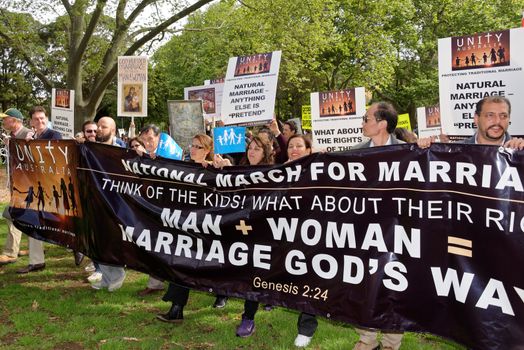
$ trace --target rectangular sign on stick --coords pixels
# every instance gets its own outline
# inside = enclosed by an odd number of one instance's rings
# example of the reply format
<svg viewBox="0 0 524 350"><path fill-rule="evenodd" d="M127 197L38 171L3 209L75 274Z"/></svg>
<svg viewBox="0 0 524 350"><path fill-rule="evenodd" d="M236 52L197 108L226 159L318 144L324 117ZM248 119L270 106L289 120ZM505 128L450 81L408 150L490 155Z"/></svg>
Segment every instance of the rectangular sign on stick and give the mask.
<svg viewBox="0 0 524 350"><path fill-rule="evenodd" d="M524 45L520 44L524 41L524 28L506 30L475 34L464 36L439 39L438 43L439 59L439 87L440 107L443 133L448 134L451 139L474 135L476 128L474 121L476 103L487 96L499 95L508 98L512 104L511 113L513 117L508 131L512 136L524 135L524 118L520 118L524 112Z"/></svg>
<svg viewBox="0 0 524 350"><path fill-rule="evenodd" d="M59 89L52 88L51 121L53 125L53 129L61 133L64 138L74 138L74 100L75 90Z"/></svg>
<svg viewBox="0 0 524 350"><path fill-rule="evenodd" d="M147 91L148 69L148 60L147 56L120 56L118 59L118 93L117 112L118 116L124 116L143 117L147 116Z"/></svg>
<svg viewBox="0 0 524 350"><path fill-rule="evenodd" d="M216 121L220 117L221 113L221 107L224 83L217 83L208 85L192 87L188 87L184 88L184 100L201 100L203 104L204 114L206 121L211 122L214 117Z"/></svg>
<svg viewBox="0 0 524 350"><path fill-rule="evenodd" d="M192 139L197 133L205 134L202 100L173 100L171 101L167 101L168 106L169 124L169 129L171 137L174 139L183 150L188 150Z"/></svg>
<svg viewBox="0 0 524 350"><path fill-rule="evenodd" d="M343 90L326 92L316 92L311 94L311 117L313 141L313 147L317 150L324 150L329 152L349 150L352 146L363 141L362 132L362 116L365 112L365 89L361 87Z"/></svg>
<svg viewBox="0 0 524 350"><path fill-rule="evenodd" d="M421 107L417 108L417 114L418 134L419 138L434 136L440 135L441 131L441 125L440 108L438 104L433 106L425 107Z"/></svg>
<svg viewBox="0 0 524 350"><path fill-rule="evenodd" d="M273 119L279 69L281 57L281 51L273 51L275 52L264 53L238 57L233 57L229 59L228 67L224 85L222 104L222 119L225 125L255 125L266 124Z"/></svg>

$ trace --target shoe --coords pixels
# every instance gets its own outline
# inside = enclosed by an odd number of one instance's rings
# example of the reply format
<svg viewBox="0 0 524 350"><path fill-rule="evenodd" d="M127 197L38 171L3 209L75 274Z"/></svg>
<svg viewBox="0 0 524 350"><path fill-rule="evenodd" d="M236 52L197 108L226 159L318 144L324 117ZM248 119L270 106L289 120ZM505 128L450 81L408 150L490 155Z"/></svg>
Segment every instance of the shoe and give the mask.
<svg viewBox="0 0 524 350"><path fill-rule="evenodd" d="M224 296L217 296L215 301L213 305L214 308L224 308L227 302L228 297Z"/></svg>
<svg viewBox="0 0 524 350"><path fill-rule="evenodd" d="M271 311L273 308L273 306L269 304L265 304L263 309L266 311Z"/></svg>
<svg viewBox="0 0 524 350"><path fill-rule="evenodd" d="M371 344L367 344L359 340L355 345L353 348L353 350L378 350L380 349L380 345L377 344L379 343Z"/></svg>
<svg viewBox="0 0 524 350"><path fill-rule="evenodd" d="M108 287L108 291L111 292L112 292L122 287L123 283L125 279L125 273L124 273L121 279L118 280L114 282L109 284Z"/></svg>
<svg viewBox="0 0 524 350"><path fill-rule="evenodd" d="M157 313L156 318L164 322L173 323L181 323L183 320L183 306L177 305L178 304L173 304L170 309L166 314L158 314Z"/></svg>
<svg viewBox="0 0 524 350"><path fill-rule="evenodd" d="M164 291L164 289L159 289L147 288L146 286L146 288L142 290L137 293L139 297L144 297L151 294L158 293Z"/></svg>
<svg viewBox="0 0 524 350"><path fill-rule="evenodd" d="M255 329L255 325L254 320L250 320L246 318L245 319L243 314L242 316L242 320L239 326L237 327L236 332L236 336L244 338L250 336L254 333Z"/></svg>
<svg viewBox="0 0 524 350"><path fill-rule="evenodd" d="M42 270L45 268L45 263L40 263L42 264L30 264L24 268L17 270L16 273L21 274L25 274L31 272Z"/></svg>
<svg viewBox="0 0 524 350"><path fill-rule="evenodd" d="M19 257L23 256L27 256L29 255L29 251L27 250L19 250L18 255Z"/></svg>
<svg viewBox="0 0 524 350"><path fill-rule="evenodd" d="M10 257L6 255L0 255L0 265L4 265L16 262L17 260L17 258Z"/></svg>
<svg viewBox="0 0 524 350"><path fill-rule="evenodd" d="M80 252L78 252L74 251L74 258L75 264L76 266L80 266L84 258L84 255Z"/></svg>
<svg viewBox="0 0 524 350"><path fill-rule="evenodd" d="M294 345L297 347L306 347L310 344L312 337L310 337L300 334L298 334L294 342Z"/></svg>
<svg viewBox="0 0 524 350"><path fill-rule="evenodd" d="M96 269L93 263L93 262L90 263L83 269L87 272L95 272Z"/></svg>
<svg viewBox="0 0 524 350"><path fill-rule="evenodd" d="M100 282L102 279L102 273L100 272L95 271L88 277L87 278L88 282L93 283Z"/></svg>

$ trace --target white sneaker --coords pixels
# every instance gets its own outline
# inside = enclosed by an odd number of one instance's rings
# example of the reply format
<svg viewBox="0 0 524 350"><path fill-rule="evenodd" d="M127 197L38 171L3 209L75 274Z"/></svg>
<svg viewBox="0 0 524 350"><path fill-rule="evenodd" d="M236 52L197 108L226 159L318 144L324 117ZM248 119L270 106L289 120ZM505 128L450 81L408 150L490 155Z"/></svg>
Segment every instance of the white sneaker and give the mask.
<svg viewBox="0 0 524 350"><path fill-rule="evenodd" d="M100 272L95 272L91 274L87 279L90 283L94 283L99 282L102 280L102 273Z"/></svg>
<svg viewBox="0 0 524 350"><path fill-rule="evenodd" d="M92 282L91 287L96 290L100 290L107 287L107 285L103 284L102 281L98 281L93 283Z"/></svg>
<svg viewBox="0 0 524 350"><path fill-rule="evenodd" d="M121 279L115 282L109 284L108 289L109 292L112 292L122 287L123 283L125 279L125 273L124 273Z"/></svg>
<svg viewBox="0 0 524 350"><path fill-rule="evenodd" d="M84 268L86 272L94 272L96 269L92 261L91 263L90 263Z"/></svg>
<svg viewBox="0 0 524 350"><path fill-rule="evenodd" d="M300 347L302 348L306 347L310 344L312 337L310 337L300 334L298 334L294 342L294 344L296 347Z"/></svg>

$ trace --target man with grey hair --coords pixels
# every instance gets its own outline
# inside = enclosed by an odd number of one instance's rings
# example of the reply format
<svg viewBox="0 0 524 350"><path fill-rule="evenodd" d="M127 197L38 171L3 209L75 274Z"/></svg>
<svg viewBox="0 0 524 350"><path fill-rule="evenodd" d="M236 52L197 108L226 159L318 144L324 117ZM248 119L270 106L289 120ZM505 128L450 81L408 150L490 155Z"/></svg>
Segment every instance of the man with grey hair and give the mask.
<svg viewBox="0 0 524 350"><path fill-rule="evenodd" d="M139 133L139 139L143 142L148 155L152 158L155 158L160 139L160 128L153 124L148 124L141 129ZM151 275L150 274L146 288L145 288L137 293L141 297L160 292L164 290L164 280L158 279ZM136 151L139 155L143 152Z"/></svg>

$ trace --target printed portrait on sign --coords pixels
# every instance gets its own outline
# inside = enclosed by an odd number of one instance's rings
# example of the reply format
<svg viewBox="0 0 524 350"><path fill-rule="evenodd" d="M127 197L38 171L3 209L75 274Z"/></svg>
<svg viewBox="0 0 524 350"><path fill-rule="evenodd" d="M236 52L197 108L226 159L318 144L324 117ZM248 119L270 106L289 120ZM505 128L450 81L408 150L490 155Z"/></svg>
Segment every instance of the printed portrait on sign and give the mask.
<svg viewBox="0 0 524 350"><path fill-rule="evenodd" d="M355 89L344 90L327 92L319 92L319 111L320 117L328 117L337 116L354 115L356 114L355 95Z"/></svg>
<svg viewBox="0 0 524 350"><path fill-rule="evenodd" d="M271 52L269 53L265 53L238 57L235 69L234 77L240 76L270 73L272 54Z"/></svg>
<svg viewBox="0 0 524 350"><path fill-rule="evenodd" d="M194 135L205 132L204 118L202 100L168 100L169 132L170 136L184 149L188 148Z"/></svg>
<svg viewBox="0 0 524 350"><path fill-rule="evenodd" d="M138 83L132 84L123 84L123 106L124 106L123 110L126 112L142 112L142 105L141 105L143 89L142 84Z"/></svg>
<svg viewBox="0 0 524 350"><path fill-rule="evenodd" d="M474 69L491 67L506 66L510 65L510 30L502 30L504 31L490 32L451 38L451 57L452 61L451 65L453 71Z"/></svg>
<svg viewBox="0 0 524 350"><path fill-rule="evenodd" d="M207 89L192 90L188 92L188 96L189 100L201 100L203 105L204 112L207 114L211 114L216 113L215 92L215 88L205 88Z"/></svg>

